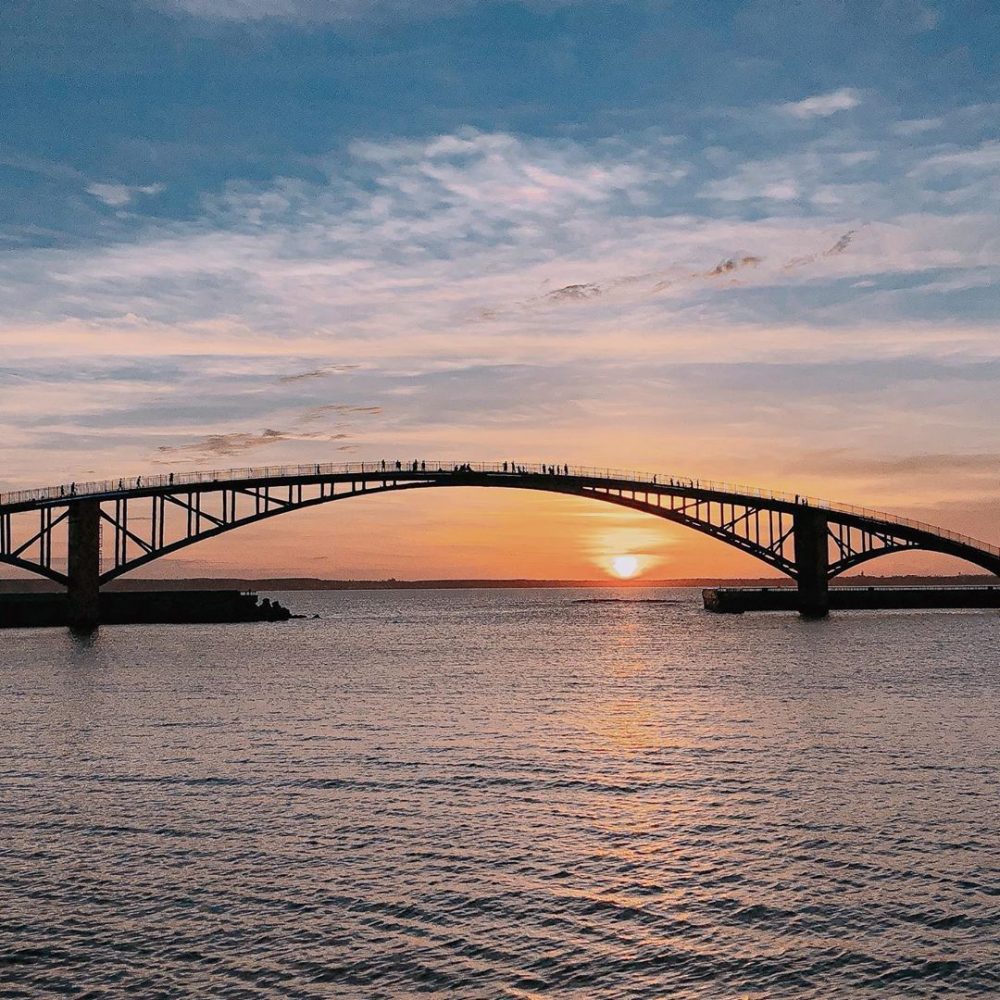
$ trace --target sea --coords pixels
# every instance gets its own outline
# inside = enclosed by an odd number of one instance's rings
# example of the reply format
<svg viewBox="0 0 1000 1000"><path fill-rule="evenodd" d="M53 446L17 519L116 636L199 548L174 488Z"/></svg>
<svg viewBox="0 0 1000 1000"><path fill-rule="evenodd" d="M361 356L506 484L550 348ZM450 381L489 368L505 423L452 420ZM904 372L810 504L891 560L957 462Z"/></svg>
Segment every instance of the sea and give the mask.
<svg viewBox="0 0 1000 1000"><path fill-rule="evenodd" d="M1000 996L1000 616L995 612L855 612L809 622L788 614L711 616L693 591L529 589L270 593L303 617L283 623L103 627L88 637L53 628L0 632L0 997L412 998L951 998Z"/></svg>

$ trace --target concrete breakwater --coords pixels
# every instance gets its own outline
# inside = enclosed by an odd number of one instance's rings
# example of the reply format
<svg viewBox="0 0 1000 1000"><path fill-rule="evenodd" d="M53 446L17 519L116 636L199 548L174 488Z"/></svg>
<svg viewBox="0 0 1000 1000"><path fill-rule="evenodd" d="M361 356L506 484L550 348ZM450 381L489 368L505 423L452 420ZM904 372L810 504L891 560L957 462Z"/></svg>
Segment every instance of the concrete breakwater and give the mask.
<svg viewBox="0 0 1000 1000"><path fill-rule="evenodd" d="M901 588L879 587L858 588L850 587L831 587L829 591L829 610L953 609L967 608L972 609L1000 608L1000 586L980 587L921 587ZM799 609L799 596L796 590L789 587L752 589L742 588L706 588L702 592L705 609L716 613L737 614L753 611L795 611Z"/></svg>
<svg viewBox="0 0 1000 1000"><path fill-rule="evenodd" d="M212 623L267 621L284 621L291 617L290 611L279 603L245 591L165 591L101 592L99 600L101 624ZM66 594L32 593L0 594L0 628L62 626L68 625L69 605Z"/></svg>

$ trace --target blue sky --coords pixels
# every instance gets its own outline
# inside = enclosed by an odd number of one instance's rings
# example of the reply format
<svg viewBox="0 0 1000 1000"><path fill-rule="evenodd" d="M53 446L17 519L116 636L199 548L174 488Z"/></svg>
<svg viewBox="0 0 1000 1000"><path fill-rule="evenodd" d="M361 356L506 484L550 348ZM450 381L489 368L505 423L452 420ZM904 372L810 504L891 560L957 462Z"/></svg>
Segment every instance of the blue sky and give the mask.
<svg viewBox="0 0 1000 1000"><path fill-rule="evenodd" d="M907 509L995 539L1000 533L998 228L1000 8L995 3L927 0L678 3L440 0L98 0L92 3L8 0L0 9L0 347L0 411L4 488L154 468L241 465L396 453L490 458L525 455L729 478Z"/></svg>

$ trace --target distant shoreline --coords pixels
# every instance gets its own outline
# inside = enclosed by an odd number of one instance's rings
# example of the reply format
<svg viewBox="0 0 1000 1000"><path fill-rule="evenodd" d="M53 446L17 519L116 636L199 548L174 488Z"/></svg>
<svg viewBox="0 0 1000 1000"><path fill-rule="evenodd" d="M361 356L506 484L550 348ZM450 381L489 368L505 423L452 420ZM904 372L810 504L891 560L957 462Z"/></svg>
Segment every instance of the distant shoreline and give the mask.
<svg viewBox="0 0 1000 1000"><path fill-rule="evenodd" d="M508 579L342 580L301 577L283 578L234 578L120 579L108 585L106 591L219 590L270 591L446 590L472 589L670 589L724 587L794 587L794 581L783 577L747 578L703 577L696 578L619 580L606 578L583 580ZM997 579L984 573L947 576L851 576L834 579L832 586L871 586L888 587L985 585ZM47 580L0 579L0 593L57 592L63 589Z"/></svg>

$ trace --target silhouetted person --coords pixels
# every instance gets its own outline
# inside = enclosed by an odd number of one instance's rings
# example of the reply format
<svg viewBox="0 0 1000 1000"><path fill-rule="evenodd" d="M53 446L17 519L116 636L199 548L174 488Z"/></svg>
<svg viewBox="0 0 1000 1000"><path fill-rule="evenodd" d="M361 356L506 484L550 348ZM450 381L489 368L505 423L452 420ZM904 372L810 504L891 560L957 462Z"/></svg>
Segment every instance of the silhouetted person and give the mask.
<svg viewBox="0 0 1000 1000"><path fill-rule="evenodd" d="M426 463L425 461L421 461L420 466L421 472L425 472L426 470Z"/></svg>
<svg viewBox="0 0 1000 1000"><path fill-rule="evenodd" d="M173 485L174 481L174 474L172 471L169 475L168 479L168 483L169 485Z"/></svg>
<svg viewBox="0 0 1000 1000"><path fill-rule="evenodd" d="M395 465L396 472L401 470L401 464L399 460L396 460Z"/></svg>
<svg viewBox="0 0 1000 1000"><path fill-rule="evenodd" d="M385 472L386 468L386 465L385 460L381 460L381 471Z"/></svg>
<svg viewBox="0 0 1000 1000"><path fill-rule="evenodd" d="M72 482L70 486L70 491L71 495L75 495L76 493L76 486L75 482Z"/></svg>
<svg viewBox="0 0 1000 1000"><path fill-rule="evenodd" d="M65 487L61 485L60 485L59 489L59 493L60 497L64 497L65 495Z"/></svg>

